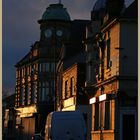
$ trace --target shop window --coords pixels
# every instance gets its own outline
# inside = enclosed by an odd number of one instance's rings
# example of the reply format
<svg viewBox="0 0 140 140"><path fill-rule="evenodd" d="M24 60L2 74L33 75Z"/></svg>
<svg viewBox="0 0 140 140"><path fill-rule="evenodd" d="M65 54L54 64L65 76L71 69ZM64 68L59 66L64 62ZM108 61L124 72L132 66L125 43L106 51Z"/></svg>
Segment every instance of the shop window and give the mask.
<svg viewBox="0 0 140 140"><path fill-rule="evenodd" d="M105 102L95 103L95 109L94 124L94 130L97 131L95 130L100 130L101 128L101 127L105 130L109 130L111 125L111 120L110 115L111 117L110 111L111 113L110 108L110 101L103 101Z"/></svg>
<svg viewBox="0 0 140 140"><path fill-rule="evenodd" d="M99 104L97 103L95 103L95 110L94 123L94 129L95 131L99 129Z"/></svg>
<svg viewBox="0 0 140 140"><path fill-rule="evenodd" d="M110 129L110 103L111 102L107 101L105 103L105 116L104 114L105 118L104 121L105 119L104 124L104 128L105 130Z"/></svg>

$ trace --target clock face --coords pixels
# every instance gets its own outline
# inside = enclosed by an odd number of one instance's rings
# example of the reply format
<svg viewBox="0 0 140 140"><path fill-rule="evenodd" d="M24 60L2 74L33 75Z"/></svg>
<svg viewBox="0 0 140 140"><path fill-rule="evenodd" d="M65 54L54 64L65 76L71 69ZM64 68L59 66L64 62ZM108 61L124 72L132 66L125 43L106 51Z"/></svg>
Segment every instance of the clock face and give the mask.
<svg viewBox="0 0 140 140"><path fill-rule="evenodd" d="M57 36L61 37L63 33L61 30L57 30L56 35L57 33Z"/></svg>
<svg viewBox="0 0 140 140"><path fill-rule="evenodd" d="M45 30L44 35L45 33L45 37L49 38L50 36L51 38L52 32L50 29L46 29L48 30Z"/></svg>

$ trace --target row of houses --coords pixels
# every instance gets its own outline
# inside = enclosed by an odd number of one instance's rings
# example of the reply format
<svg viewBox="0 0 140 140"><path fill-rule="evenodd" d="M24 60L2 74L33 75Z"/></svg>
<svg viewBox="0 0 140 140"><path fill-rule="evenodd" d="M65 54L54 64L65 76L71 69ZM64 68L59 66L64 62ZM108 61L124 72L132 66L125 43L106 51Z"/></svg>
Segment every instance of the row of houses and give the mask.
<svg viewBox="0 0 140 140"><path fill-rule="evenodd" d="M130 6L126 8L123 0L97 0L91 12L91 20L71 20L68 12L61 3L50 5L43 14L41 20L37 21L40 25L40 40L35 42L31 47L30 52L16 64L16 75L15 98L14 114L15 118L14 126L17 139L29 140L34 133L38 133L44 129L47 115L52 111L61 111L80 110L82 111L86 122L87 130L87 140L123 140L127 139L132 140L137 140L137 98L138 94L137 75L138 77L137 64L138 38L137 31L137 1L134 1ZM4 117L6 123L9 120ZM6 124L3 128L9 128Z"/></svg>

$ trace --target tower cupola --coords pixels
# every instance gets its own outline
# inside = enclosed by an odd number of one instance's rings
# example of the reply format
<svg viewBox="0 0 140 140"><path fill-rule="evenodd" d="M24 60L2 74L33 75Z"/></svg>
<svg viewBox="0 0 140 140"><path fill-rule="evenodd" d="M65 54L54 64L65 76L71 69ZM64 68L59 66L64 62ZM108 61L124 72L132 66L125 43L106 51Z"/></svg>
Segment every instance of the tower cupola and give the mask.
<svg viewBox="0 0 140 140"><path fill-rule="evenodd" d="M58 3L59 4L52 4L48 6L50 7L47 7L45 12L44 12L42 16L42 20L59 20L66 21L70 21L70 17L69 13L68 13L66 8L64 8L62 4Z"/></svg>

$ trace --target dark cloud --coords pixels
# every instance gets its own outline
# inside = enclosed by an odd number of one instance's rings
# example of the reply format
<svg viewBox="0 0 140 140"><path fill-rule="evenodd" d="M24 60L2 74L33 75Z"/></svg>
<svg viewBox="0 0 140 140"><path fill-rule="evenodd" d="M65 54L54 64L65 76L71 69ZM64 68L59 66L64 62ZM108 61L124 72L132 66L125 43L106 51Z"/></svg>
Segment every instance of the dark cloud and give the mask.
<svg viewBox="0 0 140 140"><path fill-rule="evenodd" d="M41 19L43 13L48 6L52 3L56 3L59 1L57 0L8 0L4 0L2 1L3 11L3 22L2 20L3 26L3 50L2 48L3 56L3 88L9 89L12 90L12 94L14 92L15 80L15 70L16 70L14 66L20 59L24 57L25 54L29 51L31 44L32 44L37 40L39 40L40 31L39 23L38 25L37 20ZM90 19L90 13L96 0L62 0L62 2L69 13L70 13L71 19ZM127 4L133 0L128 0Z"/></svg>

